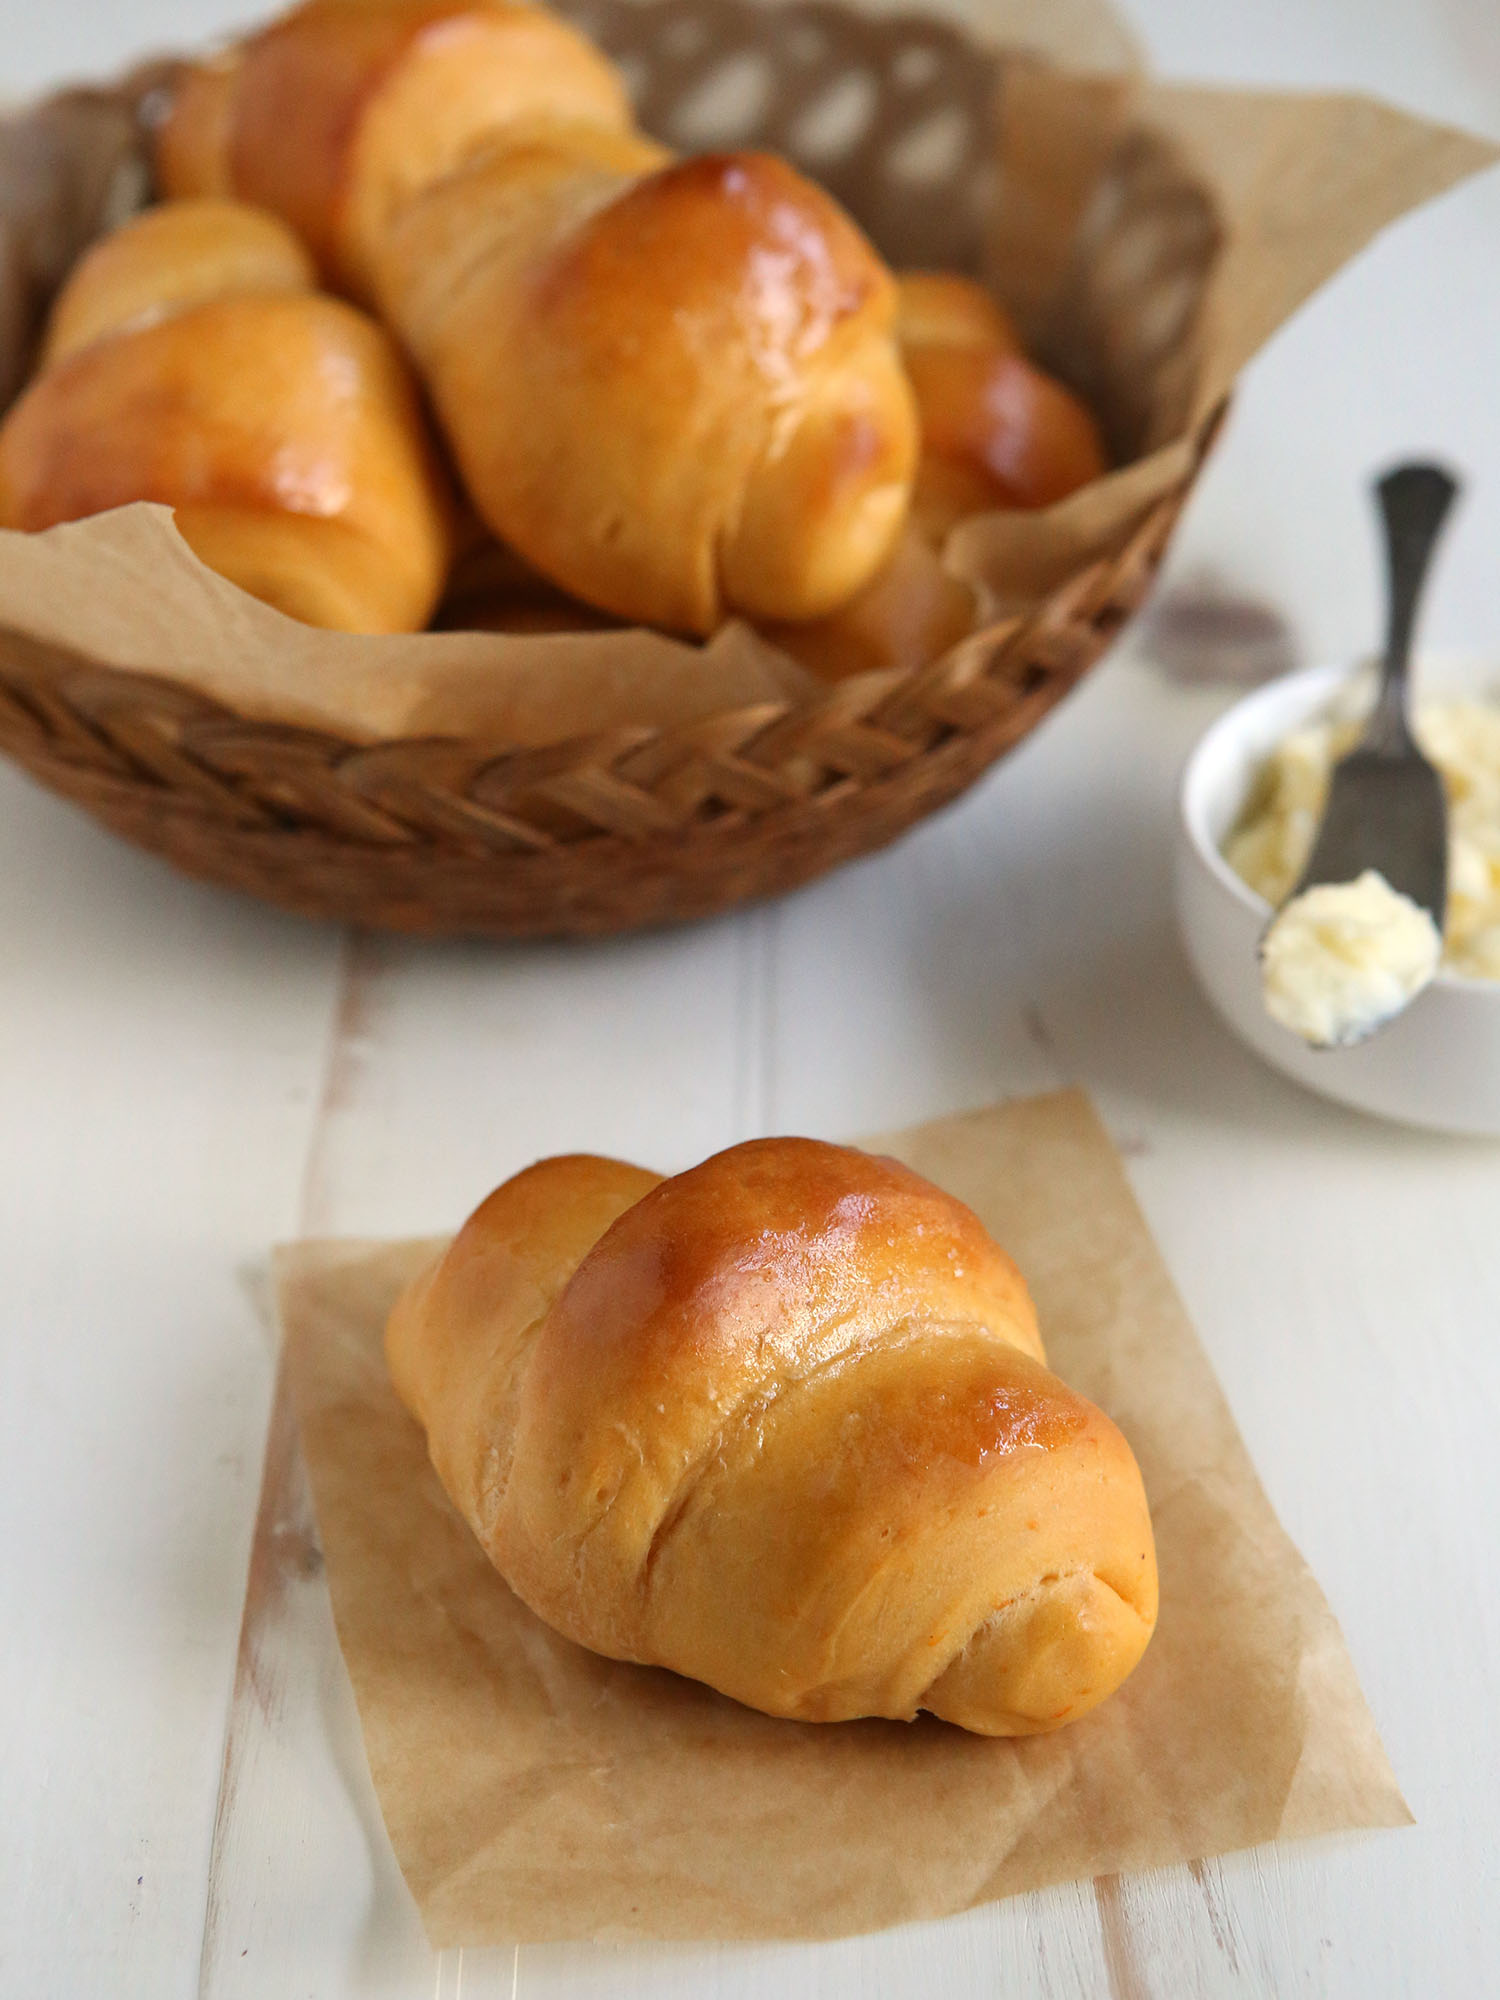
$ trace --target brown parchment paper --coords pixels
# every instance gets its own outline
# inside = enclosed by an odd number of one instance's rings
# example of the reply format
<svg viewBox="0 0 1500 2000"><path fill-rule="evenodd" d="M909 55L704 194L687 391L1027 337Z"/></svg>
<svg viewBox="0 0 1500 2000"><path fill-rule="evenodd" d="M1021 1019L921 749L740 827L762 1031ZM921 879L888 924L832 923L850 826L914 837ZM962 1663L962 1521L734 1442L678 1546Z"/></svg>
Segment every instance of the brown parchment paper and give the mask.
<svg viewBox="0 0 1500 2000"><path fill-rule="evenodd" d="M1078 568L1112 553L1193 463L1196 439L1240 367L1310 292L1392 219L1497 158L1494 146L1364 99L1154 85L1140 74L1129 33L1099 0L973 0L969 46L926 32L919 58L938 69L917 98L894 74L887 32L852 8L819 8L817 74L769 9L730 0L692 0L703 46L682 58L649 7L594 0L589 21L611 55L627 60L647 127L680 146L763 145L788 152L845 199L891 262L980 268L1017 315L1037 355L1089 396L1121 467L1048 513L979 515L953 531L941 558L968 590L968 632L954 639L950 618L852 614L864 631L809 635L794 651L733 624L704 648L652 632L449 632L378 639L309 630L252 601L207 572L177 536L169 509L140 505L30 538L0 530L0 626L33 641L29 672L75 673L80 661L147 671L187 684L247 716L331 730L354 741L440 733L526 747L627 723L666 727L746 704L806 699L827 675L909 668L968 645L982 658L1000 620L1037 604ZM0 130L0 383L10 380L68 256L133 199L141 159L121 156L120 104L163 86L160 71L142 71L115 95L82 93ZM874 87L865 127L799 157L806 109L859 74ZM719 61L759 62L765 86L747 118L728 94L714 130L701 116ZM952 158L899 171L904 152L951 117Z"/></svg>
<svg viewBox="0 0 1500 2000"><path fill-rule="evenodd" d="M1162 1587L1159 1627L1140 1669L1100 1710L1056 1734L1022 1741L984 1740L932 1719L816 1726L771 1720L670 1673L602 1660L550 1633L491 1570L429 1468L422 1435L389 1388L379 1345L392 1298L432 1245L307 1242L279 1253L280 1308L338 1629L359 1707L371 1771L395 1852L435 1945L566 1939L819 1939L935 1917L1064 1879L1193 1859L1281 1838L1410 1822L1333 1617L1313 1577L1275 1518L1108 1140L1085 1098L1071 1092L950 1118L875 1142L969 1203L1017 1259L1033 1289L1052 1366L1116 1417L1136 1450L1152 1505Z"/></svg>

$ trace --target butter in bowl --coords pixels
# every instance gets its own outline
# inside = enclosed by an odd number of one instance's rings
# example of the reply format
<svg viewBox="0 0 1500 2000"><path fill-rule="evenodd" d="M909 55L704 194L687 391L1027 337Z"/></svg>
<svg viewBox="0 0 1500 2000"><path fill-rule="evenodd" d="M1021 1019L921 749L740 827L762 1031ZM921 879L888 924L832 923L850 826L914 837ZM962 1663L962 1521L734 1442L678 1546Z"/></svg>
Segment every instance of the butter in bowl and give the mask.
<svg viewBox="0 0 1500 2000"><path fill-rule="evenodd" d="M1189 960L1207 997L1240 1039L1276 1068L1319 1094L1376 1115L1439 1130L1500 1137L1500 662L1491 657L1431 656L1421 662L1415 732L1443 776L1450 806L1449 900L1440 970L1400 1016L1370 1039L1348 1047L1314 1048L1267 1013L1258 951L1266 925L1301 873L1320 815L1330 764L1354 739L1366 699L1362 681L1345 665L1316 668L1280 679L1236 704L1205 734L1188 762L1181 785L1175 864L1177 914Z"/></svg>

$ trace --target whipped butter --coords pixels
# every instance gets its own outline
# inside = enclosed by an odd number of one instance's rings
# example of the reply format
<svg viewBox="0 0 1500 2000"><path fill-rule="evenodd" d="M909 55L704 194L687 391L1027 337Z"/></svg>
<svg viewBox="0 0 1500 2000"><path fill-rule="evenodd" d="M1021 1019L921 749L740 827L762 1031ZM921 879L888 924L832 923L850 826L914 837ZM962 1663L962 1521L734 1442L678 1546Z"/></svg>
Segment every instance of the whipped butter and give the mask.
<svg viewBox="0 0 1500 2000"><path fill-rule="evenodd" d="M1500 706L1471 700L1422 704L1415 717L1415 734L1442 776L1448 800L1450 830L1448 896L1442 966L1469 977L1500 980ZM1362 725L1353 721L1327 721L1292 732L1275 750L1260 773L1241 821L1225 844L1225 858L1247 884L1275 906L1289 895L1305 866L1322 813L1331 765L1355 745ZM1392 937L1414 935L1398 928L1386 934ZM1357 885L1337 885L1344 895Z"/></svg>
<svg viewBox="0 0 1500 2000"><path fill-rule="evenodd" d="M1442 940L1429 912L1392 887L1376 870L1367 870L1354 881L1313 887L1288 902L1268 929L1261 946L1262 985L1267 1011L1281 1024L1317 1046L1336 1046L1356 1042L1401 1010L1432 977L1442 956Z"/></svg>

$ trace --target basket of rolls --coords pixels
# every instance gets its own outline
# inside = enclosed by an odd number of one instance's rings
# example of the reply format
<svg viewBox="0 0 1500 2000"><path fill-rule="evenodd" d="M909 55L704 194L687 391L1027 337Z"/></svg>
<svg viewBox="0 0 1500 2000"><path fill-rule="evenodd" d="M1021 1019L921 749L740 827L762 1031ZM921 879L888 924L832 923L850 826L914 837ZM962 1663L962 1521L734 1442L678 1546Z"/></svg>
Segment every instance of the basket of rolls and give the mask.
<svg viewBox="0 0 1500 2000"><path fill-rule="evenodd" d="M1482 144L1357 99L1291 99L1151 86L1110 16L1012 0L990 34L912 15L873 18L827 0L566 0L308 0L227 46L37 104L0 131L0 748L118 832L193 874L303 913L398 930L499 935L597 933L692 918L792 887L889 840L970 785L1073 686L1142 599L1242 362L1316 284L1388 219L1488 160Z"/></svg>

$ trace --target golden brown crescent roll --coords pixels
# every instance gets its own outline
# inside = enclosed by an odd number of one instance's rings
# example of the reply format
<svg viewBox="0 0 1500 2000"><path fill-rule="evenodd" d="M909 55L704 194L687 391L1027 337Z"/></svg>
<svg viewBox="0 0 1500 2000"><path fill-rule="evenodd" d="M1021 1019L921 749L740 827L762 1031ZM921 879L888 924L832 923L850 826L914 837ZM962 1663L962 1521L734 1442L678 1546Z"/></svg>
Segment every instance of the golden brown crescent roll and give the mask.
<svg viewBox="0 0 1500 2000"><path fill-rule="evenodd" d="M309 244L331 281L369 302L379 294L377 266L389 221L410 196L439 181L497 132L557 129L630 131L629 100L615 67L568 24L523 0L309 0L237 45L184 72L156 136L156 176L167 196L231 193L283 216Z"/></svg>
<svg viewBox="0 0 1500 2000"><path fill-rule="evenodd" d="M425 1428L436 1472L501 1574L541 1618L574 1641L612 1657L670 1667L770 1714L815 1722L929 1711L985 1735L1038 1733L1081 1715L1112 1691L1139 1661L1156 1621L1157 1585L1150 1515L1130 1447L1106 1417L1047 1371L1025 1283L969 1210L893 1161L803 1139L767 1139L735 1147L670 1180L616 1161L581 1156L544 1160L496 1190L395 1306L385 1344L395 1387Z"/></svg>
<svg viewBox="0 0 1500 2000"><path fill-rule="evenodd" d="M881 567L906 517L916 456L916 413L894 341L895 288L888 270L837 204L780 160L741 153L679 162L632 129L624 88L612 66L565 23L516 0L310 0L185 87L158 141L158 172L176 193L228 187L290 220L341 285L377 302L421 369L473 499L490 529L563 588L616 616L706 635L733 612L770 619L819 618L849 598Z"/></svg>
<svg viewBox="0 0 1500 2000"><path fill-rule="evenodd" d="M913 510L925 533L936 541L966 515L1001 508L1037 508L1051 505L1104 473L1108 465L1098 424L1079 398L1028 360L1005 313L978 284L952 273L911 272L900 275L899 338L921 418L921 452Z"/></svg>
<svg viewBox="0 0 1500 2000"><path fill-rule="evenodd" d="M173 506L179 532L205 563L252 594L310 624L368 632L416 630L425 624L439 596L448 563L450 506L406 368L385 332L354 307L316 292L312 266L297 238L278 219L236 203L206 199L153 208L98 243L78 264L54 306L39 373L0 426L0 525L35 531L141 499Z"/></svg>
<svg viewBox="0 0 1500 2000"><path fill-rule="evenodd" d="M955 272L907 270L897 274L899 296L898 329L903 348L933 346L975 348L987 351L1024 352L1021 339L1006 311L982 285Z"/></svg>
<svg viewBox="0 0 1500 2000"><path fill-rule="evenodd" d="M763 155L716 155L659 167L643 141L618 138L587 153L575 135L498 149L409 206L388 240L382 298L432 388L466 484L493 530L568 590L620 616L706 635L732 610L756 619L820 617L851 597L890 552L906 512L916 446L910 395L890 334L895 297L889 276L840 209L783 163Z"/></svg>

